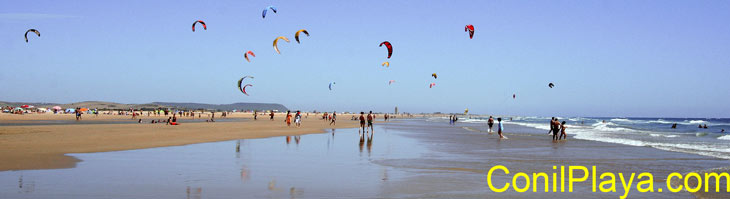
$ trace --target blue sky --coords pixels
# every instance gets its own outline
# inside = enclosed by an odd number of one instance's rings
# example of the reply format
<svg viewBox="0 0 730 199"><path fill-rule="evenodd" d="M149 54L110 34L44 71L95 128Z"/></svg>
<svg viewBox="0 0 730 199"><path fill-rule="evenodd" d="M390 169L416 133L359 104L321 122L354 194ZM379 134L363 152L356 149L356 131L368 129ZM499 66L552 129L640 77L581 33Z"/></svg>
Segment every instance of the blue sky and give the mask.
<svg viewBox="0 0 730 199"><path fill-rule="evenodd" d="M730 70L730 1L367 1L334 1L7 1L0 6L1 101L69 102L95 100L134 103L161 101L214 103L252 102L279 102L293 109L329 111L390 111L397 105L402 112L460 112L467 107L473 113L552 116L625 116L700 117L730 117L730 87L727 81ZM245 75L255 76L247 97L236 90L236 80ZM273 50L272 43L277 36L289 37L292 43L279 43L280 55ZM377 45L386 39L394 45L392 59L386 59L386 49ZM26 44L22 34L31 27L41 31L41 37L32 36ZM307 29L312 36L301 38L301 45L292 40L298 29ZM208 30L191 31L191 24L198 19L207 22ZM476 31L473 40L463 31L465 24L474 24ZM279 13L269 12L265 20L260 13L268 5L277 6ZM244 60L243 54L247 49L257 53L250 64ZM327 89L328 82L337 82L333 92ZM383 61L391 61L389 69L379 66ZM439 79L430 78L430 73L439 73ZM548 89L548 82L555 82L556 88ZM433 88L427 88L432 82L438 84ZM397 80L388 87L388 80Z"/></svg>

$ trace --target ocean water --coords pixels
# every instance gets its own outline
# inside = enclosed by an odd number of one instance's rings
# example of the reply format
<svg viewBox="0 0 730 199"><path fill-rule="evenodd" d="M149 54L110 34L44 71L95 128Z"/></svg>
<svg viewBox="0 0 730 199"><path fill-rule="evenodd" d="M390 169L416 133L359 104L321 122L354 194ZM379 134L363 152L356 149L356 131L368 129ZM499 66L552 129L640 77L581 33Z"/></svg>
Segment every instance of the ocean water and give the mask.
<svg viewBox="0 0 730 199"><path fill-rule="evenodd" d="M567 125L567 134L573 138L587 140L636 146L642 146L651 147L663 150L695 154L726 159L730 159L730 132L730 119L726 118L613 118L591 117L570 117L566 118L559 118L560 122L565 121ZM519 132L509 132L514 133L548 134L550 117L510 117L503 117L504 124L510 124L533 128L535 131ZM471 117L460 118L459 122L470 123L482 123L486 126L488 116L469 116ZM429 118L430 121L446 122L446 118ZM698 125L706 125L708 129L698 128ZM672 130L671 125L677 123L677 128ZM721 129L725 129L726 133L721 133Z"/></svg>

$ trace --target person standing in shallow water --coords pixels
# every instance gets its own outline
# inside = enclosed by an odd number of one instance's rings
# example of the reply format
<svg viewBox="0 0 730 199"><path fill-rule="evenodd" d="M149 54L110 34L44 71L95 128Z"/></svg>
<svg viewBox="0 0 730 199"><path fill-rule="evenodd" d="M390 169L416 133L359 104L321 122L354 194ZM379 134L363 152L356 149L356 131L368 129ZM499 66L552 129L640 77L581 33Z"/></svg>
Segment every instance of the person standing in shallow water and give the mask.
<svg viewBox="0 0 730 199"><path fill-rule="evenodd" d="M361 115L359 117L360 122L360 126L359 133L361 129L362 134L364 134L366 130L366 125L365 127L366 122L365 119L364 112L361 112Z"/></svg>
<svg viewBox="0 0 730 199"><path fill-rule="evenodd" d="M370 129L370 133L374 133L374 129L373 122L374 117L372 113L372 112L371 110L367 116L367 120L368 126Z"/></svg>
<svg viewBox="0 0 730 199"><path fill-rule="evenodd" d="M555 118L553 121L554 130L553 133L553 140L559 140L560 136L561 126L559 120L558 122L558 118Z"/></svg>
<svg viewBox="0 0 730 199"><path fill-rule="evenodd" d="M493 129L491 128L493 128L494 120L492 116L489 116L488 123L488 133L493 133Z"/></svg>
<svg viewBox="0 0 730 199"><path fill-rule="evenodd" d="M498 133L500 137L500 139L503 139L504 138L503 133L502 135L504 129L503 126L502 122L501 121L502 119L501 118L497 118L498 124Z"/></svg>
<svg viewBox="0 0 730 199"><path fill-rule="evenodd" d="M558 137L559 141L561 139L566 139L567 141L567 135L565 131L566 129L566 123L567 122L563 121L560 126L561 132L560 136Z"/></svg>

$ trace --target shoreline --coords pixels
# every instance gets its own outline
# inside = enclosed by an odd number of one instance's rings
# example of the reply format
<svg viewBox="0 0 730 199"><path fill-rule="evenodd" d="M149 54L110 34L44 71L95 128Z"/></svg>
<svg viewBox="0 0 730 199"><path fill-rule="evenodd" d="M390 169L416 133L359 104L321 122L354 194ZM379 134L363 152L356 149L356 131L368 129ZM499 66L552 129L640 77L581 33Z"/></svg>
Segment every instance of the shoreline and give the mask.
<svg viewBox="0 0 730 199"><path fill-rule="evenodd" d="M568 140L553 141L539 129L508 124L505 134L510 139L500 139L496 133L487 133L483 124L462 124L454 126L444 123L427 124L429 128L413 125L407 122L403 124L388 124L389 129L402 132L404 136L412 137L425 145L432 152L425 158L411 160L397 159L376 160L377 164L405 169L420 170L419 175L409 177L403 181L406 185L398 187L405 189L414 186L423 187L406 193L424 197L431 196L455 198L459 197L472 198L491 196L501 198L524 198L529 197L552 198L615 198L621 196L625 190L618 189L621 194L610 192L593 192L589 183L578 183L575 187L578 194L566 192L520 192L510 189L502 193L492 192L486 185L484 177L490 169L497 165L501 165L509 169L512 173L506 174L500 171L492 177L492 182L501 186L505 183L511 183L516 172L535 173L539 172L552 173L557 171L552 166L583 166L589 168L594 165L599 173L649 173L653 175L653 184L655 188L666 188L667 175L676 172L683 174L694 172L704 175L706 171L726 172L730 171L727 166L730 160L696 154L663 150L650 147L635 146L574 138L570 134ZM727 192L698 192L692 193L685 191L675 192L639 192L636 186L630 186L630 198L674 198L678 197L723 198L729 197ZM717 184L713 180L708 187L725 187L724 182ZM452 179L448 186L436 182ZM547 184L541 181L534 184L539 188ZM403 191L394 187L393 192L399 193ZM434 173L443 175L425 175L425 173ZM463 194L447 194L452 192L463 192ZM433 182L431 183L411 183L413 182Z"/></svg>
<svg viewBox="0 0 730 199"><path fill-rule="evenodd" d="M4 126L0 131L0 163L0 171L51 169L73 168L81 160L66 154L75 153L89 153L130 150L184 145L241 139L248 139L321 133L328 129L354 128L358 127L358 122L349 120L350 115L340 115L336 126L331 126L326 122L316 117L303 119L302 128L289 127L283 122L284 114L277 114L274 120L270 121L268 117L261 116L259 120L254 120L251 114L233 113L226 118L247 119L239 122L203 122L185 123L175 126L171 126L163 124L138 123L128 124L73 124ZM142 117L147 121L163 117ZM70 114L67 118L74 119ZM122 118L120 115L112 118ZM123 117L129 119L131 115Z"/></svg>

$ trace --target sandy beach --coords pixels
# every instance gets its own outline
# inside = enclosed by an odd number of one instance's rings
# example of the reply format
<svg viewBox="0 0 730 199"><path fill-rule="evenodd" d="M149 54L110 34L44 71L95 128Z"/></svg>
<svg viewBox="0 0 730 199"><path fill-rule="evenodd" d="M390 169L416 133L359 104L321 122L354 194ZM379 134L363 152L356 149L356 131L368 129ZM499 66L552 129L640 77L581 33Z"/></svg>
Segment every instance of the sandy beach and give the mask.
<svg viewBox="0 0 730 199"><path fill-rule="evenodd" d="M187 118L181 118L181 125L173 126L163 124L150 124L150 120L167 119L163 116L141 116L143 123L139 124L129 116L111 115L100 115L96 118L92 115L84 115L81 123L90 121L113 122L117 121L132 122L128 124L76 124L73 114L30 114L22 115L0 114L0 121L8 123L23 122L31 125L3 126L0 130L0 160L0 171L13 170L72 168L80 160L63 154L72 153L84 153L114 151L160 147L229 140L315 133L321 133L324 129L339 128L353 128L358 126L357 121L350 121L351 115L338 115L337 126L330 126L328 122L319 119L313 114L303 119L303 124L301 128L289 127L283 122L285 114L276 114L275 120L270 121L268 116L259 115L258 120L254 121L252 113L234 113L224 119L237 119L246 121L207 123L205 115L199 119L195 116L194 122L186 122ZM47 123L49 121L67 121L71 124L51 125L32 125ZM221 113L217 113L217 120L221 121Z"/></svg>

